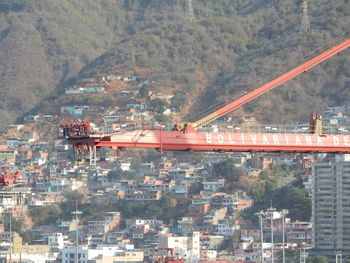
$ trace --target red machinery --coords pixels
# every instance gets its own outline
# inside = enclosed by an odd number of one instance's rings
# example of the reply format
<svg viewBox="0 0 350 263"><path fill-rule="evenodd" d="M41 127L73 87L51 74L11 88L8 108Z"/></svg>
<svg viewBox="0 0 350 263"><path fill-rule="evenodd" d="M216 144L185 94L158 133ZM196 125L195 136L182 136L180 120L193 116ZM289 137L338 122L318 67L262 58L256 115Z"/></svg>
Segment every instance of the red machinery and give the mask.
<svg viewBox="0 0 350 263"><path fill-rule="evenodd" d="M170 251L170 255L158 257L152 261L155 263L185 263L185 261L181 259L174 257L174 248L160 248L160 250L167 250L169 255L169 253Z"/></svg>
<svg viewBox="0 0 350 263"><path fill-rule="evenodd" d="M182 125L175 125L174 131L163 131L162 128L158 129L150 129L121 132L117 134L107 135L96 134L72 135L65 136L69 143L78 149L88 148L91 159L99 147L110 147L115 150L122 150L128 147L157 148L161 151L208 151L241 152L251 151L260 152L322 152L345 153L350 152L350 136L340 135L309 134L285 133L248 133L210 132L206 133L196 130L201 126L222 116L281 85L289 80L310 69L322 62L350 47L350 38L326 51L312 59L284 74L272 81L244 95L236 100L195 122Z"/></svg>
<svg viewBox="0 0 350 263"><path fill-rule="evenodd" d="M8 170L5 172L0 174L0 186L11 186L13 185L20 179L21 175L21 171L18 170L14 172Z"/></svg>

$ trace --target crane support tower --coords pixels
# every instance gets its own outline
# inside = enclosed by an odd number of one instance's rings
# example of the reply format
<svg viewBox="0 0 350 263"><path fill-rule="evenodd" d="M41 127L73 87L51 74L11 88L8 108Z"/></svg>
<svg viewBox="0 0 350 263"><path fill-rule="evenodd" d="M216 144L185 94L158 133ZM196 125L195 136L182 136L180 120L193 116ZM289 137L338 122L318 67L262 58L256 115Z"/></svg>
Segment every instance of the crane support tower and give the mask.
<svg viewBox="0 0 350 263"><path fill-rule="evenodd" d="M231 132L199 132L198 128L230 112L290 80L350 47L350 38L344 41L297 67L226 105L200 119L196 122L176 125L172 131L164 131L162 127L155 129L145 129L121 132L114 134L102 134L90 132L78 133L71 130L65 130L63 137L80 152L86 149L90 154L90 162L96 157L96 150L102 147L108 147L119 151L129 147L135 148L153 148L163 151L189 151L234 152L287 152L304 153L308 152L321 153L350 153L350 135L328 135L320 133L318 128L313 130L312 134L284 133L253 133Z"/></svg>

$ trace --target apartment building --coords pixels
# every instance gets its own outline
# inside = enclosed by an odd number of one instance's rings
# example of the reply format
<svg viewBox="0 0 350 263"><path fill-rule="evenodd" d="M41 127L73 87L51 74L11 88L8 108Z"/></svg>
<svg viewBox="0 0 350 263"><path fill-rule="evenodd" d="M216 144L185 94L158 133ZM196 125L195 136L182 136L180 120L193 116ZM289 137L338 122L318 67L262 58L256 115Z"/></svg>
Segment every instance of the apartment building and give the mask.
<svg viewBox="0 0 350 263"><path fill-rule="evenodd" d="M174 254L176 257L180 257L184 259L198 260L200 257L200 232L194 232L186 236L168 236L164 235L159 237L158 244L158 251L159 255L167 256L168 254L167 248L174 249Z"/></svg>
<svg viewBox="0 0 350 263"><path fill-rule="evenodd" d="M344 258L350 257L350 155L336 156L321 162L315 163L312 168L312 222L314 226L312 234L313 253L315 254L328 256L330 262L335 262L335 251L342 254Z"/></svg>

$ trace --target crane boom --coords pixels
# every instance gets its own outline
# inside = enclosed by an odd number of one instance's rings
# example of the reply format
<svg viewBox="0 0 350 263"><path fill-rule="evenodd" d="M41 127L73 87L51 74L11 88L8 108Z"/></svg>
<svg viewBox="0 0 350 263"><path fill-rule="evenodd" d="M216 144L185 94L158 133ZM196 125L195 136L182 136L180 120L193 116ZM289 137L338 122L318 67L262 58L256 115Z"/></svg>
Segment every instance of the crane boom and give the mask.
<svg viewBox="0 0 350 263"><path fill-rule="evenodd" d="M172 131L163 131L162 128L158 129L151 129L120 132L111 134L96 133L91 131L84 126L83 129L65 125L63 128L63 135L80 155L86 150L90 156L90 163L96 162L96 150L102 147L109 147L115 150L121 151L128 147L155 148L161 151L207 151L240 152L293 152L350 153L350 135L302 134L298 134L296 129L293 133L251 133L229 132L215 132L205 133L196 131L196 128L217 118L222 116L235 109L264 94L270 90L303 73L331 57L350 47L350 38L337 45L290 71L221 108L194 123L188 123L184 129L176 129Z"/></svg>
<svg viewBox="0 0 350 263"><path fill-rule="evenodd" d="M197 121L188 125L195 129L216 119L223 116L228 113L244 105L254 99L281 85L291 79L312 68L331 57L350 47L350 39L348 39L326 51L310 60L286 73L256 89L226 105L209 114Z"/></svg>

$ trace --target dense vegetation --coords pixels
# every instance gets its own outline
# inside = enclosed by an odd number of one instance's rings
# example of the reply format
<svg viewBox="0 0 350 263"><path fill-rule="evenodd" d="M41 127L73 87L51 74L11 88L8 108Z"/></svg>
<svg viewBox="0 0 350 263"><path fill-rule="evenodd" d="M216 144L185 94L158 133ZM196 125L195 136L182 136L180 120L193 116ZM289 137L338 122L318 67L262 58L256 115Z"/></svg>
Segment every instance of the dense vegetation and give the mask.
<svg viewBox="0 0 350 263"><path fill-rule="evenodd" d="M230 160L213 165L213 173L215 177L225 178L225 186L222 190L229 193L238 190L243 190L254 199L254 206L242 212L242 216L247 219L257 220L255 213L261 210L265 210L272 205L279 210L284 209L289 209L289 217L294 220L306 221L310 220L311 214L311 198L308 193L308 192L303 186L301 180L296 180L291 184L286 184L280 181L286 178L292 171L296 171L295 167L293 167L286 165L278 165L270 167L269 171L264 171L260 173L259 180L254 182L249 180L246 176L244 169L235 167L234 163Z"/></svg>
<svg viewBox="0 0 350 263"><path fill-rule="evenodd" d="M184 84L186 94L191 94L196 100L190 115L217 103L230 100L243 90L250 90L291 68L312 55L319 46L321 51L333 40L339 41L347 36L350 17L350 0L313 1L308 4L312 31L308 33L300 32L302 13L301 0L194 0L195 21L190 23L185 20L185 1L157 0L125 0L121 1L101 0L72 1L66 0L53 3L47 0L1 0L0 5L0 93L1 123L5 124L11 122L22 113L31 109L46 97L55 94L75 79L96 73L112 71L116 65L123 65L128 69L144 67L150 70L151 76L162 87L169 88ZM346 52L274 92L270 96L259 99L256 103L247 105L246 110L258 114L265 120L285 122L307 116L311 110L317 110L327 105L346 103L350 78L350 59ZM42 106L48 105L46 99Z"/></svg>

